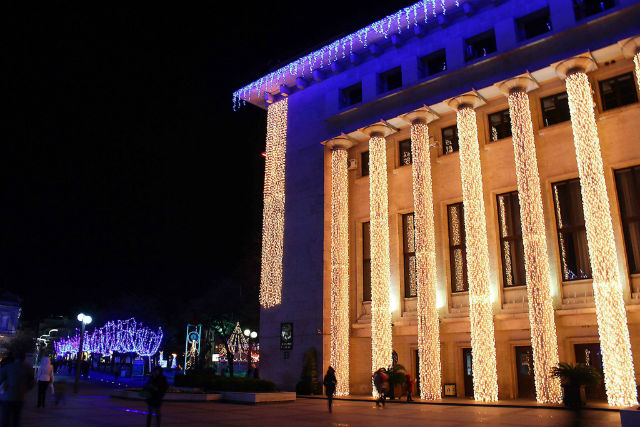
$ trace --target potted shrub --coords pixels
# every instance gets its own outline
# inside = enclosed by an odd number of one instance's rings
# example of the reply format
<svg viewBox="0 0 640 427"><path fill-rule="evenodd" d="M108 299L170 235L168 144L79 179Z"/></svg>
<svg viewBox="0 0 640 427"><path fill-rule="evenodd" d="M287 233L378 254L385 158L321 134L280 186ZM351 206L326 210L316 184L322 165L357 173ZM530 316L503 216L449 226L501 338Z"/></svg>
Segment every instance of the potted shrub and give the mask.
<svg viewBox="0 0 640 427"><path fill-rule="evenodd" d="M401 364L396 364L386 372L389 378L390 394L392 399L399 398L404 394L404 390L406 381L406 370Z"/></svg>
<svg viewBox="0 0 640 427"><path fill-rule="evenodd" d="M560 363L557 367L552 368L551 376L560 379L563 390L563 402L566 407L580 407L585 404L584 391L585 386L597 385L601 380L599 372L591 366L583 364Z"/></svg>

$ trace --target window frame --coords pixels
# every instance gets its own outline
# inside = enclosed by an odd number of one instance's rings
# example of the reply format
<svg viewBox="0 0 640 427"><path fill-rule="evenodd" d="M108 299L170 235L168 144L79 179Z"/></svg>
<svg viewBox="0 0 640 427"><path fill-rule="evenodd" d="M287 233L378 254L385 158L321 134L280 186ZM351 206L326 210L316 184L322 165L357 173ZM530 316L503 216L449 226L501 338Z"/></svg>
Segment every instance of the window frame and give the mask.
<svg viewBox="0 0 640 427"><path fill-rule="evenodd" d="M619 174L626 172L630 172L632 175L632 182L640 183L640 165L636 165L614 170L614 179L616 186L616 193L618 200L618 205L620 216L620 220L627 263L628 271L629 275L640 274L640 259L635 260L636 265L636 269L631 265L629 253L631 245L627 238L627 230L630 224L637 224L640 228L640 214L636 216L627 216L623 211L621 192L621 188L619 180ZM640 184L639 184L636 190L640 191ZM638 236L638 240L640 240L640 236ZM640 195L638 197L640 200Z"/></svg>
<svg viewBox="0 0 640 427"><path fill-rule="evenodd" d="M378 94L383 94L392 92L401 89L404 85L402 74L402 67L399 65L377 74L377 84ZM399 85L391 88L389 86L389 80L390 76L394 76L399 75Z"/></svg>
<svg viewBox="0 0 640 427"><path fill-rule="evenodd" d="M553 32L553 24L551 19L551 15L549 5L533 12L518 18L515 21L516 28L519 41L529 41L548 33ZM525 26L530 23L538 19L546 19L548 24L548 30L538 34L531 36L527 36L527 32Z"/></svg>
<svg viewBox="0 0 640 427"><path fill-rule="evenodd" d="M487 115L487 121L489 134L488 137L490 143L497 142L503 139L512 138L512 130L511 123L510 112L509 108L501 110L496 111ZM500 115L501 119L501 126L505 126L508 130L508 135L502 136L498 135L497 139L493 140L491 117L496 115ZM504 120L505 117L504 114L506 111L509 120Z"/></svg>
<svg viewBox="0 0 640 427"><path fill-rule="evenodd" d="M371 263L370 240L370 221L361 222L362 236L362 273L363 277L362 288L362 302L371 302L372 291L371 286ZM368 269L369 274L366 273ZM369 245L366 245L368 241ZM368 290L368 296L367 293L367 288ZM367 251L367 246L369 250Z"/></svg>
<svg viewBox="0 0 640 427"><path fill-rule="evenodd" d="M456 294L464 293L469 291L469 287L467 271L467 265L466 234L463 202L458 202L447 205L447 219L448 241L450 272L450 292ZM462 272L463 290L457 290L454 288L455 284L455 268L454 253L457 249L461 250L462 256ZM460 229L461 243L456 245L452 243L452 240L451 208L453 207L458 210L458 216L460 224Z"/></svg>
<svg viewBox="0 0 640 427"><path fill-rule="evenodd" d="M361 177L365 177L369 176L369 150L367 150L360 153L360 167Z"/></svg>
<svg viewBox="0 0 640 427"><path fill-rule="evenodd" d="M421 78L426 78L437 75L446 71L447 71L447 66L446 49L442 48L425 55L418 58L418 63L420 75ZM433 73L430 66L430 62L440 59L443 59L444 69L434 72Z"/></svg>
<svg viewBox="0 0 640 427"><path fill-rule="evenodd" d="M539 98L541 111L542 125L545 128L570 121L570 113L568 103L568 95L566 91L562 91L551 95ZM558 99L563 95L567 97L566 115L567 119L547 124L547 117L545 113L545 109L544 104L545 100L551 99L555 100L554 101L555 110L558 111Z"/></svg>
<svg viewBox="0 0 640 427"><path fill-rule="evenodd" d="M587 6L583 1L583 6L576 3L576 0L573 0L573 8L574 14L576 21L580 21L588 18L594 16L598 15L612 9L617 5L615 0L604 0L599 3L611 2L610 6L595 12L587 13L586 8L587 10Z"/></svg>
<svg viewBox="0 0 640 427"><path fill-rule="evenodd" d="M403 264L404 298L413 298L417 297L418 286L416 258L415 247L416 249L415 236L415 217L414 212L401 214L402 232L402 244ZM413 251L409 251L409 246L407 240L407 232L406 228L407 224L407 220L409 217L413 218ZM410 289L410 278L411 258L414 258L414 276L416 279L416 285L415 294L411 294Z"/></svg>
<svg viewBox="0 0 640 427"><path fill-rule="evenodd" d="M465 62L470 62L484 58L489 56L498 51L497 44L497 40L495 34L495 29L491 27L491 29L484 31L473 36L464 39L464 54ZM479 55L474 44L486 39L490 39L492 36L493 40L493 50L487 51L485 55ZM469 48L472 47L475 53L469 53Z"/></svg>
<svg viewBox="0 0 640 427"><path fill-rule="evenodd" d="M361 104L363 101L363 92L362 83L361 81L354 84L340 89L339 92L339 105L341 109L349 108ZM352 98L351 94L356 90L359 90L360 94L359 100L356 102L352 102Z"/></svg>
<svg viewBox="0 0 640 427"><path fill-rule="evenodd" d="M443 155L447 155L455 153L455 152L459 152L459 136L457 127L457 123L453 125L441 128L442 146L442 153ZM445 140L445 134L444 136L445 131L446 131L450 129L455 129L455 144L451 144L457 148L449 152L446 151Z"/></svg>
<svg viewBox="0 0 640 427"><path fill-rule="evenodd" d="M412 165L413 161L412 154L411 139L409 138L407 139L403 139L398 141L398 167L408 166ZM403 153L408 152L409 160L408 164L403 162Z"/></svg>
<svg viewBox="0 0 640 427"><path fill-rule="evenodd" d="M496 194L498 225L498 232L501 255L502 271L503 288L509 288L509 289L528 285L527 284L524 248L520 211L519 198L519 194L517 190ZM517 261L522 262L523 275L524 283L519 283L508 285L507 272L505 258L504 242L510 242L513 244L520 244L522 247L522 259ZM513 234L508 236L503 236L502 223L502 213L500 207L500 197L514 197L518 205L517 214L517 221L520 222L520 233Z"/></svg>
<svg viewBox="0 0 640 427"><path fill-rule="evenodd" d="M598 81L598 86L601 109L604 112L630 105L638 103L638 95L636 87L636 77L633 72L631 71L623 73ZM621 101L622 94L624 90L621 91L619 85L611 85L615 87L614 91L616 100L616 105L610 106L606 105L604 96L603 85L614 80L616 81L622 77L629 77L631 81L631 85L633 89L633 101L622 104Z"/></svg>

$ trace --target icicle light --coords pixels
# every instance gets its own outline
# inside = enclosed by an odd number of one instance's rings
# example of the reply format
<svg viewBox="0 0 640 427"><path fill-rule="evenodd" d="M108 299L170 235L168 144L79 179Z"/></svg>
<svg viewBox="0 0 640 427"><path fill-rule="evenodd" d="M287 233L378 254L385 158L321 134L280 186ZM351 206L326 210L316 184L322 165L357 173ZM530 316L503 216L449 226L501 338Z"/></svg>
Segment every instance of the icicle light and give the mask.
<svg viewBox="0 0 640 427"><path fill-rule="evenodd" d="M267 120L266 156L265 173L262 247L261 268L260 303L263 308L270 308L281 304L284 224L285 192L285 163L287 128L288 97L269 106Z"/></svg>
<svg viewBox="0 0 640 427"><path fill-rule="evenodd" d="M623 293L619 280L614 236L595 116L590 84L586 73L580 70L575 71L566 78L566 83L581 187L586 230L593 277L593 283L606 389L609 404L615 406L631 406L637 404L637 393Z"/></svg>
<svg viewBox="0 0 640 427"><path fill-rule="evenodd" d="M562 395L559 379L550 377L551 369L559 363L557 339L550 285L551 281L541 194L533 129L528 94L522 89L512 90L508 98L511 122L520 208L520 213L524 250L532 350L533 351L536 396L538 403L561 403Z"/></svg>
<svg viewBox="0 0 640 427"><path fill-rule="evenodd" d="M490 292L487 234L478 138L475 111L470 106L461 105L457 112L457 123L459 136L460 158L467 252L467 265L469 288L469 300L470 312L474 398L479 401L490 402L498 400L498 391L493 316Z"/></svg>

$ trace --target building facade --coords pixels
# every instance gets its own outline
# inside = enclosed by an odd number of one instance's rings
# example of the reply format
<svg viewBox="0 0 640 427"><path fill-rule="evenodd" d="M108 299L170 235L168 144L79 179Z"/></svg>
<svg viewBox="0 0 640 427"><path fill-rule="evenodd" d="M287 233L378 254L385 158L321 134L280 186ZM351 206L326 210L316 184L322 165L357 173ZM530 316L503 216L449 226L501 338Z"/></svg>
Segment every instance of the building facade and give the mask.
<svg viewBox="0 0 640 427"><path fill-rule="evenodd" d="M640 367L640 108L638 90L640 79L640 3L630 0L590 1L565 0L445 1L417 3L268 75L235 93L236 102L249 102L268 109L261 295L261 376L277 383L283 389L294 389L301 376L306 352L313 347L318 355L318 369L337 367L340 394L371 394L371 371L400 362L419 382L421 397L432 400L443 396L472 397L481 401L522 398L555 403L561 398L560 385L547 374L559 361L591 364L604 373L603 385L588 390L588 398L622 406L637 403L636 381Z"/></svg>

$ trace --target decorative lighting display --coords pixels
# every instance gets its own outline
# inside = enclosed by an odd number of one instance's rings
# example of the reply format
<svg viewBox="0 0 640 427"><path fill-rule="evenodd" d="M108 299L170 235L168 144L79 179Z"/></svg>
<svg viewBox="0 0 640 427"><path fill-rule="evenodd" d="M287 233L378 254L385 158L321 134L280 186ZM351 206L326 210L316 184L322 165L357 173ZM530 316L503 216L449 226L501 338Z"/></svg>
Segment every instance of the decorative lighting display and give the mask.
<svg viewBox="0 0 640 427"><path fill-rule="evenodd" d="M383 136L372 134L369 143L370 216L371 286L371 325L372 347L372 371L392 366L392 333L390 305L390 272L389 239L388 195L386 141ZM373 391L374 398L378 396L374 386Z"/></svg>
<svg viewBox="0 0 640 427"><path fill-rule="evenodd" d="M228 339L227 344L229 348L233 353L233 362L248 362L249 358L248 352L249 348L249 343L247 338L243 334L238 322ZM227 352L225 346L220 345L219 360L222 362L227 362Z"/></svg>
<svg viewBox="0 0 640 427"><path fill-rule="evenodd" d="M336 395L348 395L350 390L349 385L349 256L348 252L349 246L348 221L349 214L348 207L348 168L347 150L343 148L334 148L331 153L331 293L331 343L330 364L335 370L337 382Z"/></svg>
<svg viewBox="0 0 640 427"><path fill-rule="evenodd" d="M271 308L281 303L284 231L285 189L285 165L287 133L288 98L285 98L269 106L267 120L266 154L265 169L263 221L260 294L260 303L263 308Z"/></svg>
<svg viewBox="0 0 640 427"><path fill-rule="evenodd" d="M418 286L417 296L418 338L420 393L422 399L433 400L441 398L441 367L440 354L439 323L437 307L436 279L435 232L434 224L433 197L429 145L428 126L424 120L414 120L411 127L411 139L414 209L416 269Z"/></svg>
<svg viewBox="0 0 640 427"><path fill-rule="evenodd" d="M619 280L614 236L599 140L595 118L591 88L586 72L578 71L567 76L566 84L580 180L587 239L592 270L595 301L606 389L609 404L616 406L631 406L637 404L637 392L622 288Z"/></svg>
<svg viewBox="0 0 640 427"><path fill-rule="evenodd" d="M524 248L526 277L534 368L537 401L541 403L561 403L562 393L559 379L550 376L551 369L559 363L557 339L550 285L551 281L540 184L534 136L528 96L524 89L511 90L508 99L511 122L520 209L520 215Z"/></svg>
<svg viewBox="0 0 640 427"><path fill-rule="evenodd" d="M108 355L115 352L120 353L135 353L141 356L152 356L157 352L163 337L163 333L161 327L154 331L132 318L127 320L108 321L103 327L94 329L92 333L86 331L83 341L82 351L104 355ZM78 352L80 333L71 337L61 338L53 344L57 355L62 356L68 353L74 354Z"/></svg>
<svg viewBox="0 0 640 427"><path fill-rule="evenodd" d="M457 123L459 135L460 162L466 237L471 333L474 398L479 401L489 402L498 400L498 390L493 316L490 290L487 234L478 138L475 111L469 106L461 105L457 112Z"/></svg>
<svg viewBox="0 0 640 427"><path fill-rule="evenodd" d="M637 79L639 88L640 86L640 51L636 53L634 57L635 68L635 72Z"/></svg>

